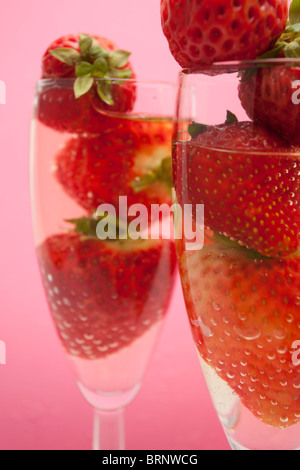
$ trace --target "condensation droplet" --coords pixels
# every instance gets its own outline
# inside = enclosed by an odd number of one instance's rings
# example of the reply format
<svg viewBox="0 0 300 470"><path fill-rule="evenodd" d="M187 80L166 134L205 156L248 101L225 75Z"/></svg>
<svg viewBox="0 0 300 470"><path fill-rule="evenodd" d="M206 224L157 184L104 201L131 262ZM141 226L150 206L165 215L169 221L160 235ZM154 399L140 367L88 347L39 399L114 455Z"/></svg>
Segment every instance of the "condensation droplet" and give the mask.
<svg viewBox="0 0 300 470"><path fill-rule="evenodd" d="M280 347L276 347L278 348L276 349L279 354L285 354L287 352L288 348L285 346L278 346Z"/></svg>
<svg viewBox="0 0 300 470"><path fill-rule="evenodd" d="M215 302L214 301L212 305L214 309L214 310L219 311L221 310L221 307L219 303Z"/></svg>
<svg viewBox="0 0 300 470"><path fill-rule="evenodd" d="M292 314L287 314L285 317L286 322L288 323L292 323L294 320L294 318Z"/></svg>
<svg viewBox="0 0 300 470"><path fill-rule="evenodd" d="M239 313L239 319L242 321L246 321L247 318L247 314L245 313Z"/></svg>
<svg viewBox="0 0 300 470"><path fill-rule="evenodd" d="M289 418L285 416L281 416L283 417L280 417L280 421L283 423L287 423L289 420Z"/></svg>
<svg viewBox="0 0 300 470"><path fill-rule="evenodd" d="M235 374L231 372L229 372L226 374L229 379L233 379L235 376Z"/></svg>
<svg viewBox="0 0 300 470"><path fill-rule="evenodd" d="M279 327L274 331L274 334L275 338L280 340L284 339L287 335L287 330L285 328Z"/></svg>
<svg viewBox="0 0 300 470"><path fill-rule="evenodd" d="M234 329L235 333L242 338L251 341L257 339L261 336L261 331L260 329L256 327L250 328L246 328L236 325L235 324Z"/></svg>

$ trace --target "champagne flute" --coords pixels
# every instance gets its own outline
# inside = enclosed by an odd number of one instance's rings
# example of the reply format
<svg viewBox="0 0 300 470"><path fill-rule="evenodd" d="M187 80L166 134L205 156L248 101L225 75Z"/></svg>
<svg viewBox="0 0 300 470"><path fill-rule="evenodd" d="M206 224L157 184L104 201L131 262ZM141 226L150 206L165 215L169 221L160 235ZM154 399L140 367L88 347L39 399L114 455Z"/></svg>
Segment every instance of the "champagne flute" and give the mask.
<svg viewBox="0 0 300 470"><path fill-rule="evenodd" d="M176 260L174 240L170 237L164 237L157 228L159 220L151 214L152 205L171 205L170 168L165 165L171 154L175 88L174 84L130 79L94 79L99 91L114 98L116 106L99 106L99 101L91 94L75 98L73 94L75 79L42 79L36 86L31 138L31 177L32 211L36 250L44 288L55 327L79 388L86 400L95 410L93 450L125 450L124 409L134 398L140 387L167 312L174 283ZM120 88L134 98L126 111L116 104ZM163 215L171 222L170 212Z"/></svg>
<svg viewBox="0 0 300 470"><path fill-rule="evenodd" d="M180 76L177 117L173 156L173 171L175 199L179 206L177 226L185 235L177 243L179 267L188 316L193 338L211 397L232 449L255 450L294 450L300 448L300 370L298 358L300 341L299 212L299 172L300 168L299 135L299 83L296 79L300 72L300 59L262 59L256 61L219 63L201 67L193 72L183 71ZM188 224L181 216L186 205L192 205L193 227L198 236L198 245L191 242L187 229ZM197 207L204 218L197 218Z"/></svg>

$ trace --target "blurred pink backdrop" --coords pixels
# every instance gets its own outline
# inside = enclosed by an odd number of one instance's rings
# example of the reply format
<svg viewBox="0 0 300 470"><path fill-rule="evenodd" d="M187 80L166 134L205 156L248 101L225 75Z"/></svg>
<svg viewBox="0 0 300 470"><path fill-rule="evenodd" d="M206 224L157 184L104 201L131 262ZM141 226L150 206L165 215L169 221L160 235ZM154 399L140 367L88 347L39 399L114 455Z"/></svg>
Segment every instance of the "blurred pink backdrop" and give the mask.
<svg viewBox="0 0 300 470"><path fill-rule="evenodd" d="M0 22L0 79L6 83L6 105L0 105L0 145L1 151L0 196L1 211L0 276L0 340L6 344L6 365L0 365L0 450L90 449L92 441L92 411L79 392L55 334L43 293L33 247L29 192L29 129L34 85L40 74L40 57L50 42L63 34L81 32L106 36L122 47L132 51L132 60L138 77L176 81L179 68L170 53L160 25L160 0L69 1L11 0L2 4ZM189 330L180 286L178 282L168 317L158 346L140 392L126 412L127 449L166 450L225 450L229 448L209 399Z"/></svg>

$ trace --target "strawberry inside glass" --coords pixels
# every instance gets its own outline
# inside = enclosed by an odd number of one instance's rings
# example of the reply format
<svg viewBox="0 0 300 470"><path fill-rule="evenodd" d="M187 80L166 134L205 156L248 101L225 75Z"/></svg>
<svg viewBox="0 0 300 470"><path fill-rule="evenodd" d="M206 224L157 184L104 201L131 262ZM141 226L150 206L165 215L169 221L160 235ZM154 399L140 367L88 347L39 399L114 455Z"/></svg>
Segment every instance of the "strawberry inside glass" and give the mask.
<svg viewBox="0 0 300 470"><path fill-rule="evenodd" d="M183 209L187 204L191 204L195 229L205 234L203 246L192 245L186 237L177 241L179 267L188 316L194 341L212 399L229 441L233 449L300 449L300 365L297 361L296 348L300 338L300 293L299 212L300 152L298 134L293 134L295 114L299 123L300 107L289 102L295 89L293 78L300 69L300 63L277 60L223 63L200 67L195 73L186 71L181 74L176 138L173 149L173 172L176 201ZM279 106L293 106L291 115L283 109L282 114L288 134L281 132L273 119L268 120L268 109L265 100L273 98L280 88ZM204 221L196 221L196 205L204 205ZM261 87L264 77L268 77L269 92L264 94ZM185 233L187 223L179 217L177 226ZM282 78L283 87L279 79L273 82L269 78L272 74Z"/></svg>

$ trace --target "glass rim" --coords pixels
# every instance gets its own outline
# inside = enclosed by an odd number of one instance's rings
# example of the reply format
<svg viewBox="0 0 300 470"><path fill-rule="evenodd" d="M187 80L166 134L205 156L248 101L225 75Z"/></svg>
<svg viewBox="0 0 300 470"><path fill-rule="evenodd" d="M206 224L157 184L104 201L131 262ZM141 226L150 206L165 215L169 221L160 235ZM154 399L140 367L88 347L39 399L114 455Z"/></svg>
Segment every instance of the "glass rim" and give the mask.
<svg viewBox="0 0 300 470"><path fill-rule="evenodd" d="M113 77L109 78L102 78L94 77L94 82L104 82L109 81L113 83L116 82L139 84L147 86L159 86L169 88L177 88L177 83L166 80L150 79L128 78L117 78ZM66 77L62 78L41 78L35 82L37 87L56 86L73 86L74 82L79 77Z"/></svg>
<svg viewBox="0 0 300 470"><path fill-rule="evenodd" d="M219 70L224 72L228 71L232 72L237 71L242 69L246 69L256 67L260 67L264 65L285 66L291 66L300 67L300 58L285 58L262 58L250 60L223 61L200 65L193 68L188 69L188 68L183 69L179 72L179 76L191 75L195 75L203 73L205 71L217 71Z"/></svg>

